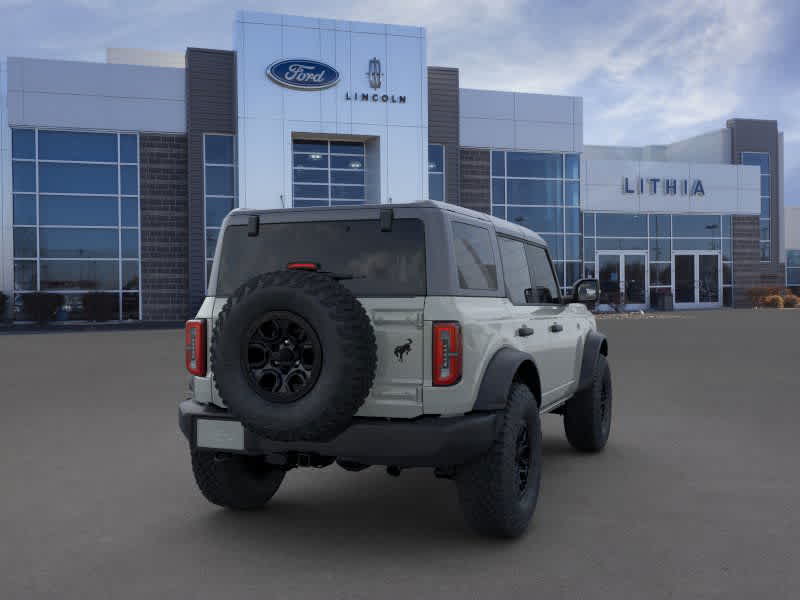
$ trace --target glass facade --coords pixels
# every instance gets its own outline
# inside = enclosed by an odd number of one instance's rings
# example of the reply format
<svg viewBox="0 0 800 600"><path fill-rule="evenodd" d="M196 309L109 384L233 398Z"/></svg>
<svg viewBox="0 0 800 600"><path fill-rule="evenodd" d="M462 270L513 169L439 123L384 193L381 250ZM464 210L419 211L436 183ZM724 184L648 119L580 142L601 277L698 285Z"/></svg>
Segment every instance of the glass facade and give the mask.
<svg viewBox="0 0 800 600"><path fill-rule="evenodd" d="M429 164L428 162L429 178L429 200L445 201L445 189L444 156L445 150L443 144L429 144L428 148Z"/></svg>
<svg viewBox="0 0 800 600"><path fill-rule="evenodd" d="M771 210L770 206L771 194L770 169L770 157L769 153L763 152L741 152L741 164L746 165L759 166L761 174L761 205L760 222L760 258L762 262L769 262L771 259L771 247L770 226Z"/></svg>
<svg viewBox="0 0 800 600"><path fill-rule="evenodd" d="M235 136L228 134L204 134L204 187L206 258L206 282L211 271L211 267L222 220L237 204L236 149Z"/></svg>
<svg viewBox="0 0 800 600"><path fill-rule="evenodd" d="M491 202L493 215L527 227L539 233L548 243L559 281L567 286L581 277L580 165L580 156L576 154L520 152L515 151L493 150L491 154Z"/></svg>
<svg viewBox="0 0 800 600"><path fill-rule="evenodd" d="M800 287L800 250L787 250L786 271L786 279L788 287Z"/></svg>
<svg viewBox="0 0 800 600"><path fill-rule="evenodd" d="M86 293L104 293L115 306L112 312L112 319L140 319L140 246L138 134L26 129L12 129L13 250L14 262L15 319L24 319L24 297L26 293L41 291L59 293L64 300L56 315L56 320L83 320L87 318L85 307Z"/></svg>
<svg viewBox="0 0 800 600"><path fill-rule="evenodd" d="M334 206L360 204L365 203L365 146L363 142L299 140L293 141L293 207Z"/></svg>

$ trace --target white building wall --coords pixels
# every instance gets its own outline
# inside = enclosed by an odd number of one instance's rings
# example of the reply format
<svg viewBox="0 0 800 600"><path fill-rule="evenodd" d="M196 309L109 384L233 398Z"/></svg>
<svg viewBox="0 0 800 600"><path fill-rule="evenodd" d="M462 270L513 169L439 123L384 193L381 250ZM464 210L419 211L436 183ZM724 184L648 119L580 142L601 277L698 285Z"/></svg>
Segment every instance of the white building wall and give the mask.
<svg viewBox="0 0 800 600"><path fill-rule="evenodd" d="M427 153L428 133L426 39L423 28L286 16L266 13L239 12L235 26L235 47L237 51L239 186L239 203L241 207L272 208L291 205L292 183L292 136L298 134L315 137L355 136L368 142L367 170L367 200L380 203L417 201L428 197ZM275 60L293 58L320 60L340 71L340 83L325 90L295 90L278 85L266 76L266 68ZM346 100L345 93L375 93L406 97L406 103L367 102ZM373 57L379 58L384 76L382 87L376 91L370 88L367 74L369 62Z"/></svg>
<svg viewBox="0 0 800 600"><path fill-rule="evenodd" d="M18 58L8 58L8 120L11 125L40 126L56 128L63 128L184 133L186 127L185 104L185 73L184 69L113 64Z"/></svg>
<svg viewBox="0 0 800 600"><path fill-rule="evenodd" d="M583 158L582 164L581 200L584 210L600 211L710 213L758 215L760 211L760 173L758 167L737 165L687 163L683 162L666 162L589 159ZM680 181L687 180L691 192L692 181L702 180L704 195L681 194ZM638 193L637 180L641 179L660 178L656 193L652 194L646 181L644 193ZM678 179L678 194L668 194L664 192L663 182L665 178ZM625 193L623 185L626 177L635 193Z"/></svg>
<svg viewBox="0 0 800 600"><path fill-rule="evenodd" d="M158 51L135 48L106 48L106 62L110 64L119 64L162 67L181 68L185 68L185 52L174 52Z"/></svg>
<svg viewBox="0 0 800 600"><path fill-rule="evenodd" d="M783 214L785 247L786 250L800 250L800 206L785 206ZM785 258L785 252L781 256L783 261Z"/></svg>
<svg viewBox="0 0 800 600"><path fill-rule="evenodd" d="M462 147L515 149L557 152L583 152L583 118L582 99L578 97L560 96L468 89L461 89L459 98L460 122L460 143Z"/></svg>
<svg viewBox="0 0 800 600"><path fill-rule="evenodd" d="M638 147L630 146L613 146L585 145L583 154L586 159L643 161L696 163L709 164L731 164L731 146L730 129L724 128L665 145L651 145Z"/></svg>

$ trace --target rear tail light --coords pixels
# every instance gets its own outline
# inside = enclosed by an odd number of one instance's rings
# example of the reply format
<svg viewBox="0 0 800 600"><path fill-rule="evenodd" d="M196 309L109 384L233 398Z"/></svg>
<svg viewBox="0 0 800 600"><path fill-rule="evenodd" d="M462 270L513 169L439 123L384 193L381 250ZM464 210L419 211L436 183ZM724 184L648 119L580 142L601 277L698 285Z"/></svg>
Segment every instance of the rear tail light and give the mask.
<svg viewBox="0 0 800 600"><path fill-rule="evenodd" d="M291 262L287 264L287 269L292 270L300 270L315 271L319 271L319 264L314 262Z"/></svg>
<svg viewBox="0 0 800 600"><path fill-rule="evenodd" d="M461 328L459 322L434 322L433 327L433 374L432 379L433 385L440 386L454 385L460 381L462 374L462 343Z"/></svg>
<svg viewBox="0 0 800 600"><path fill-rule="evenodd" d="M187 370L194 375L202 377L206 375L206 322L203 318L202 320L190 320L186 322L185 329L185 362Z"/></svg>

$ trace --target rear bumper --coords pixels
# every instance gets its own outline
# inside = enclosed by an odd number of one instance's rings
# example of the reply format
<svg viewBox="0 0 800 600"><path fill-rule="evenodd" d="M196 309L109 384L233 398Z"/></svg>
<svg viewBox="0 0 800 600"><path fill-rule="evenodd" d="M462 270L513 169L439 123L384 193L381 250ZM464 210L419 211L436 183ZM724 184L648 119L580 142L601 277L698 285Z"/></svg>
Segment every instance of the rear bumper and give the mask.
<svg viewBox="0 0 800 600"><path fill-rule="evenodd" d="M246 429L226 410L188 400L179 405L179 421L181 430L186 437L192 449L200 448L247 454L279 454L296 453L311 454L373 465L383 465L444 467L466 463L487 452L496 436L497 413L479 413L455 417L426 416L404 421L367 418L355 418L348 428L329 442L280 442L266 439Z"/></svg>

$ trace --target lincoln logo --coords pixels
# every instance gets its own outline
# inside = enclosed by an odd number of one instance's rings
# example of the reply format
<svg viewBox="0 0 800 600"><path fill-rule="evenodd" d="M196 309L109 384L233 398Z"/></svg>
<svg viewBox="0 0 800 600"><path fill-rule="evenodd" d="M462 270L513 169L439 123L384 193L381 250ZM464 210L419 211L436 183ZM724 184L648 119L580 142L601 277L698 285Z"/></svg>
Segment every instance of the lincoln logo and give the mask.
<svg viewBox="0 0 800 600"><path fill-rule="evenodd" d="M369 83L371 88L375 89L379 89L381 86L381 80L382 76L381 69L381 65L379 60L376 56L369 61L368 71L367 75L369 79Z"/></svg>
<svg viewBox="0 0 800 600"><path fill-rule="evenodd" d="M302 59L288 59L274 62L268 67L267 72L268 77L280 85L294 89L311 90L320 90L336 85L340 78L339 72L331 66L318 61Z"/></svg>

